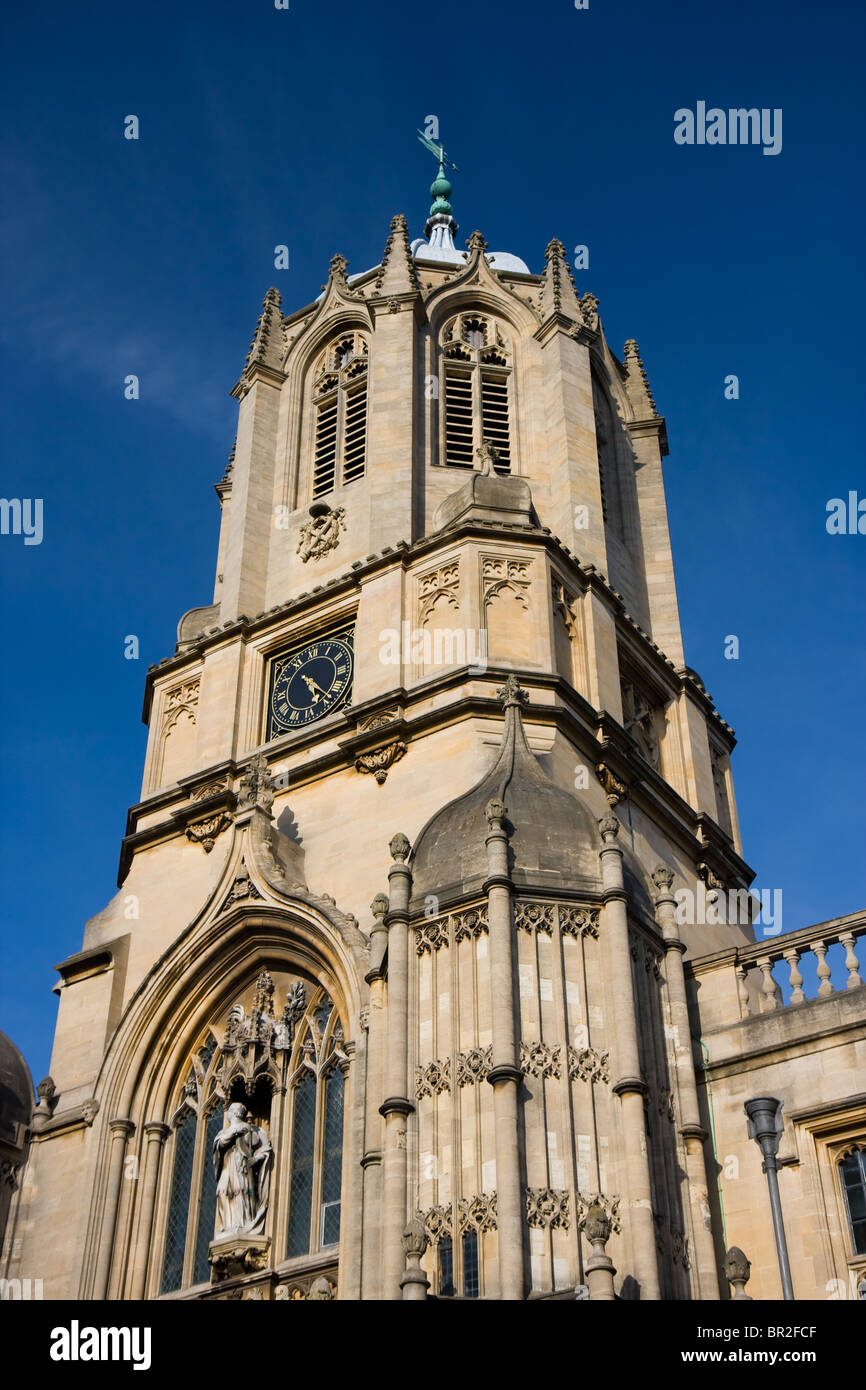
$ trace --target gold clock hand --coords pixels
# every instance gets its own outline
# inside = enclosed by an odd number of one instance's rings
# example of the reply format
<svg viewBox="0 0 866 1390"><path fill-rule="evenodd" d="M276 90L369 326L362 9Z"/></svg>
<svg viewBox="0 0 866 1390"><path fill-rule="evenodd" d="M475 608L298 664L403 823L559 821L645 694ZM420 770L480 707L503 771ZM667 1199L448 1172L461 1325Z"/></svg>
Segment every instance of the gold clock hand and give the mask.
<svg viewBox="0 0 866 1390"><path fill-rule="evenodd" d="M320 698L325 696L328 692L324 691L313 678L302 674L302 678L306 684L313 698L312 703L317 703Z"/></svg>

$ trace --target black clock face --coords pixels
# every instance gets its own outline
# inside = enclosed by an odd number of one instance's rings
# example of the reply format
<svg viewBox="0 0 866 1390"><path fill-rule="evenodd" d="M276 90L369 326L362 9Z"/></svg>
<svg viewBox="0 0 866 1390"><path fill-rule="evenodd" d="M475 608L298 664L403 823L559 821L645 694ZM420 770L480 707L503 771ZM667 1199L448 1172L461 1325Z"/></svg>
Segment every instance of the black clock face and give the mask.
<svg viewBox="0 0 866 1390"><path fill-rule="evenodd" d="M345 703L351 692L353 672L352 633L342 633L313 642L301 649L274 660L272 664L268 738L304 728L324 717Z"/></svg>

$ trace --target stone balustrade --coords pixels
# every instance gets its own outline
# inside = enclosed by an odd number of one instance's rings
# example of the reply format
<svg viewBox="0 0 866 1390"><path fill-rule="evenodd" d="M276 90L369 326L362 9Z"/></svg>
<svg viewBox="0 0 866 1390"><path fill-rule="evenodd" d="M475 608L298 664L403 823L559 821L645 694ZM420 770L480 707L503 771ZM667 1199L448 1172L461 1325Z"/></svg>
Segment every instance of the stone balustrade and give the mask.
<svg viewBox="0 0 866 1390"><path fill-rule="evenodd" d="M862 987L866 955L866 918L840 922L839 929L806 928L780 937L775 942L760 942L737 953L736 970L742 1017L762 1013L831 997L838 993Z"/></svg>

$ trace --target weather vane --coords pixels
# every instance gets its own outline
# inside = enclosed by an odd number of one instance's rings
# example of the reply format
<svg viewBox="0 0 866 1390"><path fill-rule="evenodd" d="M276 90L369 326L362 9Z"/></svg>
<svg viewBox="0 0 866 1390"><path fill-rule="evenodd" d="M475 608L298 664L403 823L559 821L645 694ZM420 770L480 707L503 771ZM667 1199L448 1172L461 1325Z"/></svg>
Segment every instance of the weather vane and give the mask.
<svg viewBox="0 0 866 1390"><path fill-rule="evenodd" d="M447 156L441 143L437 144L426 136L422 131L418 130L417 133L419 139L422 143L434 156L439 161L440 167L447 165L456 172L460 172L457 165Z"/></svg>

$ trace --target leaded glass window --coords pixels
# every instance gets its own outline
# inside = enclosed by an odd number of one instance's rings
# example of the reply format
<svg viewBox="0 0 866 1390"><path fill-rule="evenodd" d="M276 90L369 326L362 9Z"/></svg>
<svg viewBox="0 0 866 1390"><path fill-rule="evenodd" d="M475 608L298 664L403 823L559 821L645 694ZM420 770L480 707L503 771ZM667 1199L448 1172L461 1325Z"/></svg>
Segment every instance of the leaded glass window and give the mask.
<svg viewBox="0 0 866 1390"><path fill-rule="evenodd" d="M223 1126L224 1115L222 1104L214 1101L206 1120L200 1196L193 1277L193 1284L205 1282L209 1279L208 1247L214 1237L216 1213L216 1178L212 1158L214 1141Z"/></svg>
<svg viewBox="0 0 866 1390"><path fill-rule="evenodd" d="M342 1028L330 997L324 992L314 999L298 1031L294 1057L295 1070L291 1082L291 1150L286 1254L290 1259L338 1244L340 1232L344 1087L343 1067L347 1061L342 1049Z"/></svg>
<svg viewBox="0 0 866 1390"><path fill-rule="evenodd" d="M840 1163L840 1173L846 1205L854 1253L858 1255L866 1253L866 1150L859 1146L846 1153Z"/></svg>
<svg viewBox="0 0 866 1390"><path fill-rule="evenodd" d="M249 1218L249 1230L271 1237L273 1259L299 1258L335 1248L340 1241L342 1162L345 1077L348 1064L341 1022L329 993L287 971L277 986L266 968L227 1012L219 1040L211 1031L191 1050L170 1123L171 1131L162 1180L165 1206L159 1292L166 1295L210 1281L209 1252L222 1216L228 1230L248 1230L248 1226L233 1226L224 1212L232 1200L220 1187L214 1161L215 1141L225 1127L228 1107L242 1105L264 1157L262 1166L251 1173L256 1205ZM218 1170L225 1171L221 1148Z"/></svg>
<svg viewBox="0 0 866 1390"><path fill-rule="evenodd" d="M467 1299L478 1299L480 1295L479 1236L475 1229L468 1229L463 1232L456 1244L450 1235L434 1236L435 1261L432 1281L438 1297L451 1299L460 1296Z"/></svg>
<svg viewBox="0 0 866 1390"><path fill-rule="evenodd" d="M325 1080L325 1113L323 1159L321 1246L335 1245L339 1240L340 1228L340 1201L341 1191L344 1079L343 1073L339 1067L334 1067Z"/></svg>
<svg viewBox="0 0 866 1390"><path fill-rule="evenodd" d="M452 1241L450 1237L445 1237L439 1242L438 1249L439 1273L439 1294L443 1297L453 1297L455 1293L453 1278L453 1252Z"/></svg>
<svg viewBox="0 0 866 1390"><path fill-rule="evenodd" d="M185 1109L174 1129L174 1154L168 1212L161 1292L166 1293L178 1290L182 1286L184 1258L197 1124L194 1112Z"/></svg>
<svg viewBox="0 0 866 1390"><path fill-rule="evenodd" d="M478 1232L472 1231L464 1234L462 1238L463 1268L463 1290L465 1298L477 1298L479 1294L478 1245Z"/></svg>
<svg viewBox="0 0 866 1390"><path fill-rule="evenodd" d="M307 1253L310 1248L310 1228L312 1205L315 1150L317 1082L314 1073L308 1072L299 1079L294 1091L294 1121L292 1146L287 1254L290 1257Z"/></svg>
<svg viewBox="0 0 866 1390"><path fill-rule="evenodd" d="M173 1152L160 1291L163 1295L190 1285L207 1281L209 1277L208 1247L214 1235L216 1190L211 1154L213 1139L223 1125L223 1096L216 1078L220 1059L216 1040L211 1032L193 1055L178 1107L172 1119Z"/></svg>

